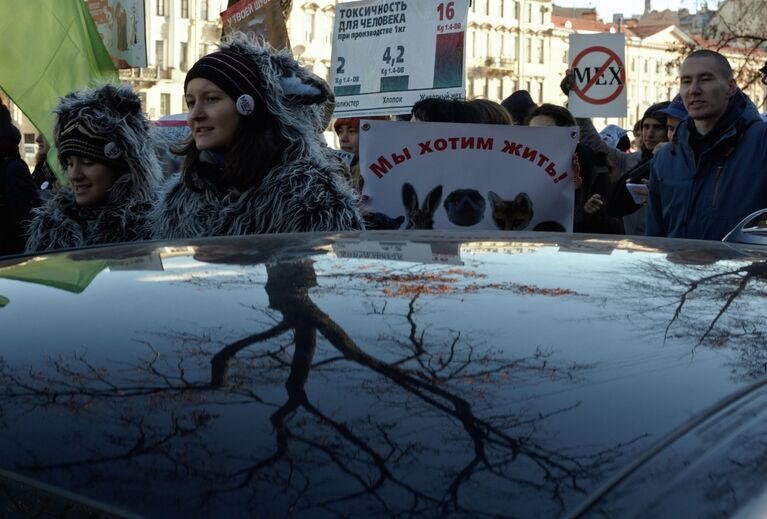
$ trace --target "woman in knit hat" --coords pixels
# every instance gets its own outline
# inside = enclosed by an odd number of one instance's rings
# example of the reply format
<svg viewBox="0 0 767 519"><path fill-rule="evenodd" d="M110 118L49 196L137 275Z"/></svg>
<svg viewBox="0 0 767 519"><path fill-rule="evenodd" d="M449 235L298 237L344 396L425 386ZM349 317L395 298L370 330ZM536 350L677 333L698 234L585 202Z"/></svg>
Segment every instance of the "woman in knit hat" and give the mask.
<svg viewBox="0 0 767 519"><path fill-rule="evenodd" d="M350 185L342 178L344 166L340 161L331 159L319 130L323 126L324 108L331 94L325 82L301 66L287 53L273 51L269 46L250 42L242 33L235 33L219 50L200 59L188 72L184 83L191 139L181 152L184 161L181 174L172 177L165 187L162 199L153 216L155 238L168 238L288 232L353 230L363 228L356 197Z"/></svg>
<svg viewBox="0 0 767 519"><path fill-rule="evenodd" d="M37 191L27 165L20 157L19 146L21 139L21 132L13 125L9 109L4 105L0 103L0 255L19 253L24 251L25 235L24 229L30 218L32 209L38 202Z"/></svg>
<svg viewBox="0 0 767 519"><path fill-rule="evenodd" d="M140 98L127 86L117 86L108 84L95 89L75 91L62 98L55 110L56 118L54 133L59 159L68 177L69 185L56 192L42 207L37 209L29 231L27 250L31 252L37 251L134 241L150 238L149 214L154 205L162 176L160 163L156 154L152 127L142 112Z"/></svg>

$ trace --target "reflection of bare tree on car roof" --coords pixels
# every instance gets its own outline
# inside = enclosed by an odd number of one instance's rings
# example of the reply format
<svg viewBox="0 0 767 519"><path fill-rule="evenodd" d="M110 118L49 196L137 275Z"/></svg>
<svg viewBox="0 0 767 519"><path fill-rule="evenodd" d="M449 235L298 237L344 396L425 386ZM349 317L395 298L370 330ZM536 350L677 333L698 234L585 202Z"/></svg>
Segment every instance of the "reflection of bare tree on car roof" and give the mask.
<svg viewBox="0 0 767 519"><path fill-rule="evenodd" d="M84 456L92 446L83 441L77 448L79 458L53 464L33 457L21 469L34 473L88 468L95 484L104 469L114 473L121 463L136 463L152 472L193 474L208 481L201 504L246 500L251 507L282 506L296 513L322 510L337 515L371 512L397 515L458 512L478 516L490 508L500 515L512 513L509 503L556 515L610 469L612 464L631 443L632 438L617 438L614 447L589 447L551 441L560 431L546 431L548 419L577 407L579 403L546 412L527 412L523 405L494 407L493 396L500 390L509 391L521 378L570 378L588 373L588 366L558 365L552 354L538 350L528 357L506 358L503 351L480 345L458 330L443 336L418 328L419 301L455 290L505 290L562 297L571 292L521 285L494 286L481 279L459 284L460 272L443 270L439 276L421 279L420 290L389 288L386 297L407 299L407 312L399 315L378 306L369 318L397 321L385 339L398 346L391 358L383 360L357 341L314 303L309 292L317 287L316 269L310 260L267 265L266 293L277 318L268 328L212 349L218 339L177 334L177 359L145 342L150 355L138 364L108 368L91 364L84 352L68 360L52 359L52 372L26 371L2 364L0 378L7 389L2 401L82 413L97 407L122 424L118 432L104 432L108 447ZM237 455L228 445L205 441L205 434L215 427L226 405L269 410L275 443L246 445L247 455ZM334 387L350 388L349 403L307 388L310 376L332 378ZM363 274L360 280L372 287L406 275L392 272L384 276ZM285 383L288 399L275 402L274 386ZM471 497L479 488L491 502L477 503ZM346 408L366 402L366 410ZM207 363L210 376L202 374Z"/></svg>
<svg viewBox="0 0 767 519"><path fill-rule="evenodd" d="M767 374L767 329L763 318L765 297L767 297L767 263L746 258L735 259L733 255L725 256L702 253L695 254L690 249L669 254L668 261L646 263L647 273L636 281L637 293L636 301L640 313L662 317L665 324L665 338L689 341L694 348L704 346L716 348L726 346L738 352L737 366L738 372L753 377Z"/></svg>

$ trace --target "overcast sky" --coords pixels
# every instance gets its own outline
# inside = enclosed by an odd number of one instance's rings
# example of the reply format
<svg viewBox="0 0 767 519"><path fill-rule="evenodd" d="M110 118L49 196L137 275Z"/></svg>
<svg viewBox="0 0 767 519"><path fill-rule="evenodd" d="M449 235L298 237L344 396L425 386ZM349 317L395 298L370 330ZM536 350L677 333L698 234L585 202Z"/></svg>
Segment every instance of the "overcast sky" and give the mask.
<svg viewBox="0 0 767 519"><path fill-rule="evenodd" d="M554 0L554 5L569 7L596 7L601 18L606 21L611 21L614 13L621 13L627 17L631 15L644 13L645 0ZM671 9L676 10L683 7L695 12L698 5L702 6L704 2L700 0L651 0L652 9L657 10ZM712 9L718 5L718 1L714 0L707 2Z"/></svg>

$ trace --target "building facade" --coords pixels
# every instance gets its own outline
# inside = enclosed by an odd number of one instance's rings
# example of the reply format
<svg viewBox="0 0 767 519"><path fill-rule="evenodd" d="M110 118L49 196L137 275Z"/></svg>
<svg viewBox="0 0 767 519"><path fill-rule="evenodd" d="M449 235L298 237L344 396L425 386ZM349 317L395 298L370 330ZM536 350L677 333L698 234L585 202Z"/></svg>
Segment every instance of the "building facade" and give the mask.
<svg viewBox="0 0 767 519"><path fill-rule="evenodd" d="M556 8L556 15L551 0L474 0L469 10L466 44L466 94L468 98L485 98L499 102L518 89L528 90L536 103L564 104L566 100L559 87L568 65L569 35L578 33L587 34L622 31L626 34L627 116L623 118L599 118L593 122L599 128L611 122L629 129L648 106L658 101L672 99L678 88L678 67L683 49L702 45L700 38L692 37L676 25L635 25L607 24L597 20L595 11ZM129 83L140 93L148 116L152 119L185 111L183 84L187 69L201 56L211 51L220 40L221 32L220 13L226 9L227 0L145 0L148 67L120 70L120 79ZM321 77L329 77L336 0L294 0L287 24L293 54ZM33 156L35 129L25 121L18 110L11 108L24 134L25 152ZM765 97L763 86L757 83L749 86L746 92L757 105L762 105ZM724 50L736 69L745 63L742 53Z"/></svg>

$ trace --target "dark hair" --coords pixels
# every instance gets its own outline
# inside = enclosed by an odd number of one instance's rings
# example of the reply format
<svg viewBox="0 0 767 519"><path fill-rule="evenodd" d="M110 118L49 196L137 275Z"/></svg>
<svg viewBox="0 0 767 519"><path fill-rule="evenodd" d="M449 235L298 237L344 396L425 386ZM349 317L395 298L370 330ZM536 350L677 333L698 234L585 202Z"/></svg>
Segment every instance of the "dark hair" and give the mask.
<svg viewBox="0 0 767 519"><path fill-rule="evenodd" d="M262 118L240 116L232 142L226 154L221 181L225 184L233 186L242 191L259 185L265 176L280 162L282 151L288 147L288 141L280 132L273 117L268 114L269 121L265 122ZM194 191L199 190L194 180L199 171L199 153L192 135L180 149L174 150L175 154L183 156L183 184Z"/></svg>
<svg viewBox="0 0 767 519"><path fill-rule="evenodd" d="M423 122L446 122L469 123L475 122L475 116L474 111L470 109L464 101L439 98L426 98L419 101L414 104L411 112L412 116Z"/></svg>
<svg viewBox="0 0 767 519"><path fill-rule="evenodd" d="M526 124L528 124L536 116L547 116L552 118L555 122L556 126L564 127L577 125L575 118L573 116L566 108L556 105L545 103L533 110L528 117Z"/></svg>
<svg viewBox="0 0 767 519"><path fill-rule="evenodd" d="M631 145L630 140L627 134L624 134L618 141L616 148L620 151L621 151L625 152L629 150Z"/></svg>
<svg viewBox="0 0 767 519"><path fill-rule="evenodd" d="M727 80L733 79L733 70L727 58L718 52L707 49L698 49L686 56L684 61L694 58L709 58L714 59L715 67L722 76Z"/></svg>
<svg viewBox="0 0 767 519"><path fill-rule="evenodd" d="M474 112L474 122L484 124L507 125L512 125L512 120L510 114L503 106L498 103L485 99L475 99L466 102L467 107Z"/></svg>

